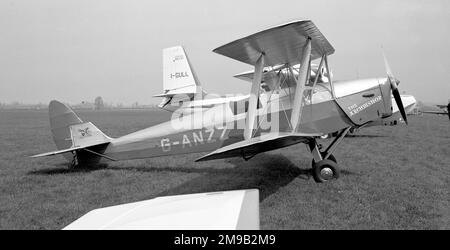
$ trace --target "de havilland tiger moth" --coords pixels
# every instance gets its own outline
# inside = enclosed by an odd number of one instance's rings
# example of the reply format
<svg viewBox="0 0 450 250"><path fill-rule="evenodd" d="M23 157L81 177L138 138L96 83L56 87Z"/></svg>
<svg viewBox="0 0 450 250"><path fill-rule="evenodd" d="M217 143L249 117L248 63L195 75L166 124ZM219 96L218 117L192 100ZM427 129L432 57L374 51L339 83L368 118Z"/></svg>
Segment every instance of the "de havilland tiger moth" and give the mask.
<svg viewBox="0 0 450 250"><path fill-rule="evenodd" d="M117 138L112 138L106 135L90 122L84 122L66 105L57 101L51 101L49 105L50 125L57 151L36 155L32 157L48 156L62 154L70 161L72 167L95 164L105 161L114 161L203 152L207 153L195 161L204 161L234 157L241 157L247 160L260 153L302 143L306 144L312 156L312 174L315 181L324 182L339 177L339 168L333 153L339 144L351 128L356 128L393 116L393 96L403 120L407 123L407 118L398 87L399 82L393 75L385 57L387 76L378 78L334 82L327 58L336 51L311 20L300 20L273 27L234 41L217 48L214 52L250 65L255 69L250 73L251 89L249 95L229 96L222 98L204 98L208 95L202 88L195 73L190 66L189 61L182 47L174 47L163 50L164 93L157 96L165 98L159 107L174 111L172 120ZM332 142L323 151L316 139L325 134L338 132Z"/></svg>

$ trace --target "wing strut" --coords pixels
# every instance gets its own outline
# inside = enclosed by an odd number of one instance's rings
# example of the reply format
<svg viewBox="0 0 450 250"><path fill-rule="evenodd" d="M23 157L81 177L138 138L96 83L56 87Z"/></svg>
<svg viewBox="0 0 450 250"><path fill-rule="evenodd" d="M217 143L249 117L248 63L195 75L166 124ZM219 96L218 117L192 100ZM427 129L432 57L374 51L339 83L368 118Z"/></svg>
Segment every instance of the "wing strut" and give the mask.
<svg viewBox="0 0 450 250"><path fill-rule="evenodd" d="M304 92L308 74L309 72L311 56L311 38L308 38L308 42L305 45L301 54L302 55L299 73L297 80L296 88L294 98L293 107L291 115L291 121L293 132L297 132L297 129L300 122L301 114L303 99L303 92ZM293 76L292 67L289 67Z"/></svg>
<svg viewBox="0 0 450 250"><path fill-rule="evenodd" d="M263 71L264 65L264 53L261 54L255 65L255 71L251 89L249 100L249 104L246 119L246 125L244 133L244 137L247 141L252 137L253 133L255 120L257 115L257 107L259 96L260 86L262 78Z"/></svg>
<svg viewBox="0 0 450 250"><path fill-rule="evenodd" d="M324 63L325 57L325 56L324 54L321 58L320 64L319 64L318 68L314 81L313 86L312 84L311 88L314 89L317 83L319 78L322 77L322 68Z"/></svg>
<svg viewBox="0 0 450 250"><path fill-rule="evenodd" d="M325 60L325 64L328 75L328 78L330 85L332 97L335 99L336 98L335 94L333 81L332 78L331 71L328 64L328 57L329 56L325 55L324 60Z"/></svg>

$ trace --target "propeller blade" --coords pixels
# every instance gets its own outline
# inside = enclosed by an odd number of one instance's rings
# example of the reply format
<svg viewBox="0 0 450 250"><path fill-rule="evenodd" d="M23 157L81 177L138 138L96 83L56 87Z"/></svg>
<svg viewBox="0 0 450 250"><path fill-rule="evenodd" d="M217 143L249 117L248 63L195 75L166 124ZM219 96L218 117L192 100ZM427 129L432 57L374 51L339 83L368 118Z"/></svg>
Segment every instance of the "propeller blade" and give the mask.
<svg viewBox="0 0 450 250"><path fill-rule="evenodd" d="M392 89L392 93L396 102L403 119L407 125L408 123L406 113L404 108L400 94L398 89L396 88L397 89Z"/></svg>
<svg viewBox="0 0 450 250"><path fill-rule="evenodd" d="M396 78L393 75L393 74L390 67L387 59L383 50L382 51L383 57L384 59L385 67L387 74L389 78Z"/></svg>
<svg viewBox="0 0 450 250"><path fill-rule="evenodd" d="M400 94L398 88L398 84L401 82L395 78L392 72L387 59L383 50L382 51L382 52L384 60L386 72L391 86L392 92L393 95L400 112L402 117L406 124L408 124L407 119L406 112L403 105Z"/></svg>

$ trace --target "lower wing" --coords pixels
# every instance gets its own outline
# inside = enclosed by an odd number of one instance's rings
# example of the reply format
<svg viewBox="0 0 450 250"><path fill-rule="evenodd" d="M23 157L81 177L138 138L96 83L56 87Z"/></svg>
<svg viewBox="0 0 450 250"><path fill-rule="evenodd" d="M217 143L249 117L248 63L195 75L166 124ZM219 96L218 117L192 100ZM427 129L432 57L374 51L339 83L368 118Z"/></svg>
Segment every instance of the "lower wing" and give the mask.
<svg viewBox="0 0 450 250"><path fill-rule="evenodd" d="M254 156L259 153L277 149L285 147L299 143L306 143L311 138L317 136L321 136L322 134L289 133L270 133L256 137L255 137L222 147L196 160L197 161L205 161L233 157L243 157L244 159L248 159Z"/></svg>

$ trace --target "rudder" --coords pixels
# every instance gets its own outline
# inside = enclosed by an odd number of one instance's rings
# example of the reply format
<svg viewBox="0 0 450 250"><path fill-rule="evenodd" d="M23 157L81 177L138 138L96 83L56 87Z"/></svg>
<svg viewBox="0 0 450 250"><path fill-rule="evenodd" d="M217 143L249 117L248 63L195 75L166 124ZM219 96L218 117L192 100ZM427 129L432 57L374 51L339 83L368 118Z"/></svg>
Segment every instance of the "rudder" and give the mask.
<svg viewBox="0 0 450 250"><path fill-rule="evenodd" d="M50 126L53 138L54 141L58 150L66 149L72 147L73 144L70 130L70 126L78 124L82 124L83 122L75 113L71 108L64 104L56 100L52 100L49 105L49 110ZM64 153L64 157L70 160L74 157L69 153Z"/></svg>

